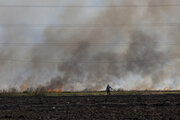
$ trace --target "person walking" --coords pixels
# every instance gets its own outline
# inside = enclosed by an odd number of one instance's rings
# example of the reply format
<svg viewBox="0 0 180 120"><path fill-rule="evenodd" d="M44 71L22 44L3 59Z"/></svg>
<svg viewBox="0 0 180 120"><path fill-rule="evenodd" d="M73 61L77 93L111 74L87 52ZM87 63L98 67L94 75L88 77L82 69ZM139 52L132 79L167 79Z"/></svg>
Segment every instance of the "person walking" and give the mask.
<svg viewBox="0 0 180 120"><path fill-rule="evenodd" d="M111 95L111 93L110 93L112 88L110 88L112 87L108 84L106 88L107 95Z"/></svg>

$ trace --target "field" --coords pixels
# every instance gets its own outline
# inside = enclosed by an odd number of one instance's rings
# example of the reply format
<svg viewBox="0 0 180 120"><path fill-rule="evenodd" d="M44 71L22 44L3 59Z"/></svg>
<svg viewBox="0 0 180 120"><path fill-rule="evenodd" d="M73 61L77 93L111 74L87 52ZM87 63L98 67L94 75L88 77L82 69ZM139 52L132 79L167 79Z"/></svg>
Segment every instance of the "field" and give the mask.
<svg viewBox="0 0 180 120"><path fill-rule="evenodd" d="M164 92L160 91L153 91L149 92L143 91L124 91L119 92L113 92L112 95L106 97L105 92L82 92L72 93L68 92L60 93L49 93L45 95L30 96L28 93L21 93L13 95L0 95L0 120L25 120L23 119L32 120L73 120L71 119L80 120L92 120L96 119L101 120L107 119L114 120L118 119L127 120L141 120L148 119L161 120L159 119L168 120L180 120L180 96L179 91L168 91Z"/></svg>

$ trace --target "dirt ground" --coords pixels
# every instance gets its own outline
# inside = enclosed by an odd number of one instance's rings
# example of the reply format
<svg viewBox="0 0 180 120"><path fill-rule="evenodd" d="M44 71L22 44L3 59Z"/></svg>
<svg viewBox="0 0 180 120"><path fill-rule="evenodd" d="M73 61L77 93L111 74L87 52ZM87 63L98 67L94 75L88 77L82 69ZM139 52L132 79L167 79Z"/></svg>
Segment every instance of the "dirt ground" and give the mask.
<svg viewBox="0 0 180 120"><path fill-rule="evenodd" d="M180 94L170 94L168 95L121 95L115 96L117 95L109 96L78 96L50 97L46 96L42 97L30 97L26 96L26 97L21 96L17 97L13 97L1 96L0 99L0 120L25 120L23 119L32 120L96 120L94 119L103 120L142 120L146 119L155 120L180 120Z"/></svg>

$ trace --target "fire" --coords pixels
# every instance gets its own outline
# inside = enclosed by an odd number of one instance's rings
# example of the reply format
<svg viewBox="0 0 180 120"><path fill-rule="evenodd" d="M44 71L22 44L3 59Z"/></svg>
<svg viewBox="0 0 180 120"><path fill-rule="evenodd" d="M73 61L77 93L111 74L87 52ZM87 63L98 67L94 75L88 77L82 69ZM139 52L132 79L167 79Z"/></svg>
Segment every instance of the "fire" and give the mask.
<svg viewBox="0 0 180 120"><path fill-rule="evenodd" d="M99 88L95 87L91 90L93 91L97 91L98 89Z"/></svg>
<svg viewBox="0 0 180 120"><path fill-rule="evenodd" d="M62 86L60 86L56 89L52 90L51 88L47 90L49 91L47 92L52 92L57 93L62 92Z"/></svg>
<svg viewBox="0 0 180 120"><path fill-rule="evenodd" d="M22 91L26 91L27 89L27 85L25 84L24 83Z"/></svg>
<svg viewBox="0 0 180 120"><path fill-rule="evenodd" d="M140 88L142 87L138 86L137 85L136 90L140 90Z"/></svg>
<svg viewBox="0 0 180 120"><path fill-rule="evenodd" d="M165 87L164 90L171 90L171 87Z"/></svg>
<svg viewBox="0 0 180 120"><path fill-rule="evenodd" d="M52 92L53 90L52 89L48 89L48 92Z"/></svg>
<svg viewBox="0 0 180 120"><path fill-rule="evenodd" d="M74 88L71 86L70 88L70 92L72 92Z"/></svg>
<svg viewBox="0 0 180 120"><path fill-rule="evenodd" d="M146 88L146 91L149 91L150 89L151 88Z"/></svg>

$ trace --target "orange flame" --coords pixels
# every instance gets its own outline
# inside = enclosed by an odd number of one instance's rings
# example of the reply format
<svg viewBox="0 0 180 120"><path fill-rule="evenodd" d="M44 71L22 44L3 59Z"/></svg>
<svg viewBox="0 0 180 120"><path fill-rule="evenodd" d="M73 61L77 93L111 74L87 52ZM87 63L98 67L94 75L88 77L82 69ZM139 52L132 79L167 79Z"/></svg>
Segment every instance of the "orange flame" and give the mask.
<svg viewBox="0 0 180 120"><path fill-rule="evenodd" d="M97 91L98 89L97 88L93 88L92 91Z"/></svg>
<svg viewBox="0 0 180 120"><path fill-rule="evenodd" d="M57 93L62 92L62 86L60 86L56 89L52 90L53 89L48 89L48 92L52 92Z"/></svg>
<svg viewBox="0 0 180 120"><path fill-rule="evenodd" d="M140 88L142 87L138 86L137 85L136 90L140 90Z"/></svg>
<svg viewBox="0 0 180 120"><path fill-rule="evenodd" d="M48 89L48 92L52 92L53 90L52 89Z"/></svg>
<svg viewBox="0 0 180 120"><path fill-rule="evenodd" d="M26 91L27 89L27 85L25 83L23 86L23 91Z"/></svg>
<svg viewBox="0 0 180 120"><path fill-rule="evenodd" d="M70 90L71 93L73 91L73 87L71 85Z"/></svg>
<svg viewBox="0 0 180 120"><path fill-rule="evenodd" d="M151 88L146 88L146 91L149 91L150 89Z"/></svg>
<svg viewBox="0 0 180 120"><path fill-rule="evenodd" d="M171 87L165 87L164 90L171 90Z"/></svg>

